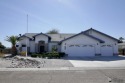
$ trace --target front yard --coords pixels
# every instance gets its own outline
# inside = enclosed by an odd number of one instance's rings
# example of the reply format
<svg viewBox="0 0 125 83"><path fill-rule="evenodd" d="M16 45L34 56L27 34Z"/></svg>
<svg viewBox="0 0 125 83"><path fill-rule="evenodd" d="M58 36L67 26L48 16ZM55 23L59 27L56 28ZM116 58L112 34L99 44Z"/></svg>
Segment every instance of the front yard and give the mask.
<svg viewBox="0 0 125 83"><path fill-rule="evenodd" d="M120 68L118 67L123 68L125 68L125 57L123 56L111 56L107 57L109 56L105 57L103 56L87 57L66 57L58 59L54 59L50 58L52 59L40 58L36 57L36 58L31 57L15 56L16 57L8 58L0 58L0 68L45 68L60 67L94 67L92 68L97 67L114 68L112 67Z"/></svg>
<svg viewBox="0 0 125 83"><path fill-rule="evenodd" d="M68 60L60 59L50 59L36 58L28 57L16 56L12 58L0 58L0 68L42 68L47 67L45 68L56 67L73 67L73 66Z"/></svg>

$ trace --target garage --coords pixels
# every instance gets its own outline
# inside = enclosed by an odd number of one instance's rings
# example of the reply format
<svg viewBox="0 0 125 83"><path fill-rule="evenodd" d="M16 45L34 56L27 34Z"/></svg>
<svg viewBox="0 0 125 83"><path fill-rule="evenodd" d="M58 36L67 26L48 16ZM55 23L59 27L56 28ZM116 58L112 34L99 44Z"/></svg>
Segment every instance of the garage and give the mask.
<svg viewBox="0 0 125 83"><path fill-rule="evenodd" d="M84 44L79 45L81 44L69 44L71 45L67 45L66 48L66 52L68 55L69 56L73 56L77 57L78 55L78 57L91 56L95 56L95 46L91 44L92 45Z"/></svg>
<svg viewBox="0 0 125 83"><path fill-rule="evenodd" d="M59 41L59 45L61 45L61 52L65 52L65 53L69 55L67 56L76 56L74 57L81 56L79 57L83 56L81 57L88 56L111 56L115 55L113 54L118 55L118 48L117 44L119 43L119 40L99 31L93 29L89 29L91 30L84 31L75 35L65 39L60 42Z"/></svg>
<svg viewBox="0 0 125 83"><path fill-rule="evenodd" d="M113 56L113 46L110 44L105 44L101 45L101 56Z"/></svg>

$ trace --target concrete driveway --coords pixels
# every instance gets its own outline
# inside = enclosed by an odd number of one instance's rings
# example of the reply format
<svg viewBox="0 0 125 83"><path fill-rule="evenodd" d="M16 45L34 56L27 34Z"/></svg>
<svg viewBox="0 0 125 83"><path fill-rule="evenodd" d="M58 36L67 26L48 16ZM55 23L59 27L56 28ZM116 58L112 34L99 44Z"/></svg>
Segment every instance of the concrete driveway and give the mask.
<svg viewBox="0 0 125 83"><path fill-rule="evenodd" d="M69 57L68 60L72 63L74 67L122 67L123 68L124 67L125 69L125 57L121 56L104 56L106 57L102 56L96 56L92 57Z"/></svg>

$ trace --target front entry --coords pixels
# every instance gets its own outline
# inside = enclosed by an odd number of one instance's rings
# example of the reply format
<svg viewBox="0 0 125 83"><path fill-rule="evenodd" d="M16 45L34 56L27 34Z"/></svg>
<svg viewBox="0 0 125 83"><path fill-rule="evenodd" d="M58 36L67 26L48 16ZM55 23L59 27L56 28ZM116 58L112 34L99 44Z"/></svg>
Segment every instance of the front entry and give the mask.
<svg viewBox="0 0 125 83"><path fill-rule="evenodd" d="M45 50L44 51L45 47L44 46L40 46L40 53L44 52Z"/></svg>
<svg viewBox="0 0 125 83"><path fill-rule="evenodd" d="M41 40L42 41L39 41L38 45L39 53L41 53L45 52L45 41Z"/></svg>

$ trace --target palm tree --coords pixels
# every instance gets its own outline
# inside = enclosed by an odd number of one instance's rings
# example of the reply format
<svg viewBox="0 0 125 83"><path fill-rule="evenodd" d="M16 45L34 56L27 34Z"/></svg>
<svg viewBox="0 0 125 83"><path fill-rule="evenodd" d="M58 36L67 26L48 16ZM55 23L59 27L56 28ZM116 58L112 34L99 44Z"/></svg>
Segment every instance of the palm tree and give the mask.
<svg viewBox="0 0 125 83"><path fill-rule="evenodd" d="M17 55L17 50L15 46L18 40L19 40L18 37L19 36L7 36L6 41L10 42L12 45L11 51L12 55L15 55L13 56Z"/></svg>

